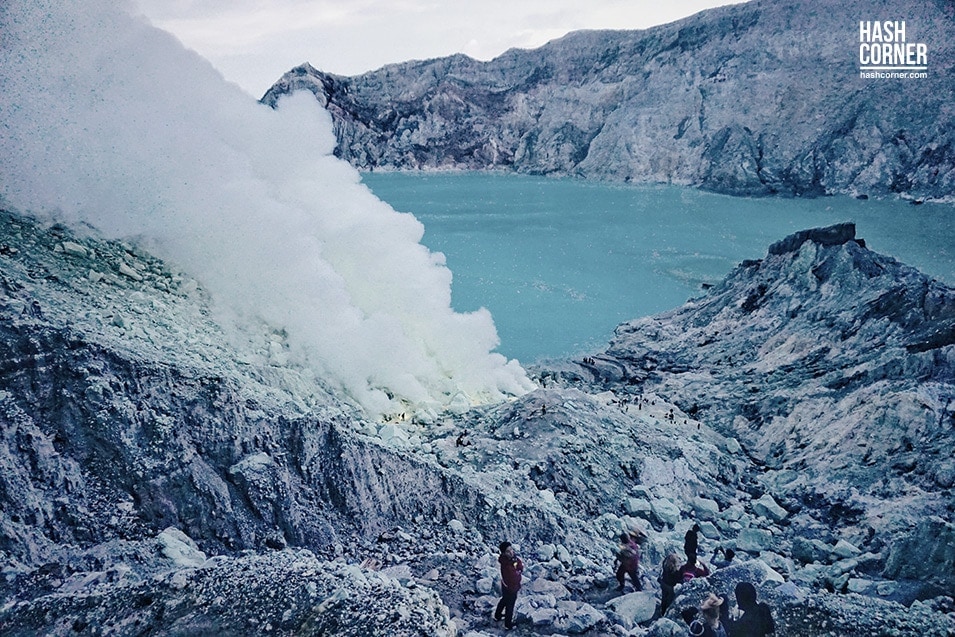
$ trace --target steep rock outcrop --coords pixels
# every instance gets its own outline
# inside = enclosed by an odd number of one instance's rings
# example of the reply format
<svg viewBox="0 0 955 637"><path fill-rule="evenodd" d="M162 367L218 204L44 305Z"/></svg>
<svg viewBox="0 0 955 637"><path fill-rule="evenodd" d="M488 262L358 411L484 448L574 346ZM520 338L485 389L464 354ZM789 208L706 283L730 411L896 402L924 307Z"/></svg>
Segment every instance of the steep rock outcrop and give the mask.
<svg viewBox="0 0 955 637"><path fill-rule="evenodd" d="M688 184L727 194L812 196L833 193L903 195L915 198L951 198L955 192L955 129L949 104L955 96L953 77L955 21L951 4L937 0L901 8L892 3L827 2L749 3L710 10L677 22L641 31L579 31L534 50L511 50L488 63L461 56L396 64L356 77L335 76L305 64L288 71L261 99L272 106L284 93L309 90L332 115L338 142L336 154L362 169L501 169L533 174L568 175L607 180ZM859 20L905 19L907 42L928 45L928 77L917 79L866 79L859 76Z"/></svg>
<svg viewBox="0 0 955 637"><path fill-rule="evenodd" d="M621 325L602 359L625 370L624 375L646 390L671 397L685 412L738 439L749 454L765 468L761 482L786 495L786 508L812 510L802 534L812 538L814 523L840 520L869 529L868 541L874 551L885 550L891 555L889 572L927 575L943 587L952 587L950 532L926 531L923 521L934 515L950 522L953 515L953 462L951 455L955 430L955 291L892 259L868 250L856 236L852 223L795 234L771 246L765 259L744 263L708 293L673 311ZM608 378L597 366L590 373L615 384L618 372ZM929 534L943 543L925 542Z"/></svg>

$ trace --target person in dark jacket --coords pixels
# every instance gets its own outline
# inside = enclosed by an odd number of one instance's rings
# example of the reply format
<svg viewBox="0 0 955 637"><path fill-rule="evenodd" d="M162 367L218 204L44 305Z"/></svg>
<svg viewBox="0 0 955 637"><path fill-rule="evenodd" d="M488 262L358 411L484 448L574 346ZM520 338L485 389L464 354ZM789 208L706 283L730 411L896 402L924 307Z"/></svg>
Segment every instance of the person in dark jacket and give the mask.
<svg viewBox="0 0 955 637"><path fill-rule="evenodd" d="M513 613L518 593L521 587L521 581L524 565L516 554L512 545L506 541L499 544L499 563L501 568L502 592L502 597L496 608L494 616L495 620L504 619L504 627L509 630L513 628Z"/></svg>
<svg viewBox="0 0 955 637"><path fill-rule="evenodd" d="M661 585L661 616L664 615L675 598L675 586L682 583L682 575L680 572L681 562L678 554L674 552L667 555L663 562L659 581Z"/></svg>
<svg viewBox="0 0 955 637"><path fill-rule="evenodd" d="M698 535L701 529L698 524L694 524L685 534L684 551L688 562L696 559L698 550Z"/></svg>
<svg viewBox="0 0 955 637"><path fill-rule="evenodd" d="M729 637L763 637L775 633L775 626L770 607L766 604L757 601L757 593L754 585L748 582L739 582L734 589L738 607L743 614L736 620L727 620Z"/></svg>

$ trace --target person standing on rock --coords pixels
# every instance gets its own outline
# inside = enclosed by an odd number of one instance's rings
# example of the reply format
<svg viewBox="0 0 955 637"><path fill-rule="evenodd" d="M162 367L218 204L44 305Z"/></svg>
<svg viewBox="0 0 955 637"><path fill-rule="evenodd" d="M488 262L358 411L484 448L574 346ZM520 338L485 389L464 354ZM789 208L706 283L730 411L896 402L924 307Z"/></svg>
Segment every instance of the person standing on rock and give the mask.
<svg viewBox="0 0 955 637"><path fill-rule="evenodd" d="M684 551L688 562L696 560L698 549L698 535L701 529L698 524L694 524L685 534Z"/></svg>
<svg viewBox="0 0 955 637"><path fill-rule="evenodd" d="M626 576L629 575L635 590L638 591L642 590L642 584L640 580L639 573L640 550L638 545L629 533L621 533L620 538L621 543L616 555L615 561L618 565L616 569L616 577L619 583L618 592L624 589Z"/></svg>
<svg viewBox="0 0 955 637"><path fill-rule="evenodd" d="M494 619L500 621L503 617L505 629L509 630L513 628L513 613L518 593L521 587L521 580L524 566L510 542L504 541L499 546L499 562L501 569L501 575L502 597L495 610Z"/></svg>
<svg viewBox="0 0 955 637"><path fill-rule="evenodd" d="M739 582L734 589L738 607L743 613L737 620L727 619L727 626L730 637L763 637L775 633L775 625L770 608L766 603L757 602L757 594L755 586L749 582Z"/></svg>

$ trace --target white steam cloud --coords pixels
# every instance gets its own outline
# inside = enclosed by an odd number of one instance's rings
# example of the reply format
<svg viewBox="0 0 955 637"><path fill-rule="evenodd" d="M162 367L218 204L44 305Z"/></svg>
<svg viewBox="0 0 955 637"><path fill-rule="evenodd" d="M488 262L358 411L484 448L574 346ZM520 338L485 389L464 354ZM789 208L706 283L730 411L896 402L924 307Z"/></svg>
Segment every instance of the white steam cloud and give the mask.
<svg viewBox="0 0 955 637"><path fill-rule="evenodd" d="M532 388L521 366L491 351L499 344L489 312L455 313L450 306L451 275L442 256L421 246L422 225L410 215L397 213L367 190L354 169L332 156L334 141L329 116L309 94L287 97L276 112L252 100L236 86L228 83L204 60L133 12L131 5L107 0L4 0L0 8L0 194L10 205L56 215L68 223L87 222L112 237L147 237L160 255L179 264L204 284L221 304L287 330L292 344L320 374L336 382L374 415L408 405L436 408L457 401L494 400Z"/></svg>

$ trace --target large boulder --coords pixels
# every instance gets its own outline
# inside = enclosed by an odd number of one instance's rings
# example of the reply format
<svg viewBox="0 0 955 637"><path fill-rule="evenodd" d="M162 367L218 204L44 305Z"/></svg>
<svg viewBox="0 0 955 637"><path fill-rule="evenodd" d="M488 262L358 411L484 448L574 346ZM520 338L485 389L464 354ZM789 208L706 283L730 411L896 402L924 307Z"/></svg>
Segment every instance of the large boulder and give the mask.
<svg viewBox="0 0 955 637"><path fill-rule="evenodd" d="M611 618L628 629L632 629L637 625L650 621L655 614L658 601L658 595L652 592L636 592L611 599L604 605L612 611Z"/></svg>
<svg viewBox="0 0 955 637"><path fill-rule="evenodd" d="M937 587L941 591L955 592L955 524L936 517L919 522L909 535L895 542L889 549L889 554L883 574L886 577L894 579L913 579L925 581Z"/></svg>

